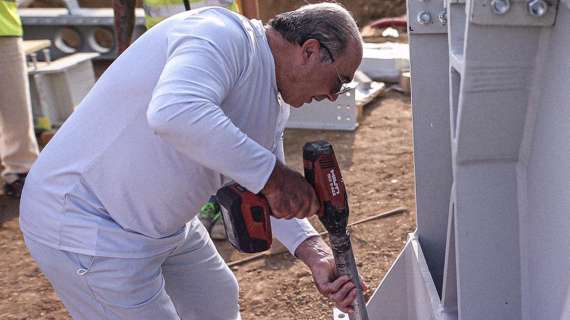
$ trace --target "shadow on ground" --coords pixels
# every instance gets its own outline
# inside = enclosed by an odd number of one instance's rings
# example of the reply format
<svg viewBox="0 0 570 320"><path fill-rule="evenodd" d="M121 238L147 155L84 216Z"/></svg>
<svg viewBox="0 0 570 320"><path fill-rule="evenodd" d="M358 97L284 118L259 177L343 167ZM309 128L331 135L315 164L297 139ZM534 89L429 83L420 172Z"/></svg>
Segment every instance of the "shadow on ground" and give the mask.
<svg viewBox="0 0 570 320"><path fill-rule="evenodd" d="M0 228L3 223L9 221L18 217L19 211L19 200L15 199L2 195L0 195Z"/></svg>

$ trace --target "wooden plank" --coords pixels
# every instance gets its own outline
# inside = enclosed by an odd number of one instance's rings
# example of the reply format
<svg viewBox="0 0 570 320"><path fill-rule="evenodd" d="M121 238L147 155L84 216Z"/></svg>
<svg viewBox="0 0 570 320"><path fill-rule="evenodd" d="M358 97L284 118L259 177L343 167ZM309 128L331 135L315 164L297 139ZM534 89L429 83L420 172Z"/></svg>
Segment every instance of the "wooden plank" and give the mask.
<svg viewBox="0 0 570 320"><path fill-rule="evenodd" d="M30 72L31 74L42 73L56 73L73 66L92 59L100 55L97 53L77 53L70 55L51 62L50 63L44 62L37 62L37 70L31 70Z"/></svg>
<svg viewBox="0 0 570 320"><path fill-rule="evenodd" d="M23 41L23 45L25 54L28 55L34 53L43 49L49 48L51 45L51 41L46 39L44 40L27 40Z"/></svg>

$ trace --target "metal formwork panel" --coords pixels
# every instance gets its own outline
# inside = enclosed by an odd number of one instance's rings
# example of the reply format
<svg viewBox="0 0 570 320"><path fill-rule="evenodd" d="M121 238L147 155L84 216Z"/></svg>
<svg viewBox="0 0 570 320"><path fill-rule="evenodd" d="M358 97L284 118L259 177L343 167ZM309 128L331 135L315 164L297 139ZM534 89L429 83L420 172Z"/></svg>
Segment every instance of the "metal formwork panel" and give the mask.
<svg viewBox="0 0 570 320"><path fill-rule="evenodd" d="M538 68L530 94L525 133L517 166L520 215L521 262L522 284L523 320L531 320L570 319L570 232L570 164L570 55L570 9L564 5L560 5L554 28L543 29L539 38L540 50L537 59Z"/></svg>
<svg viewBox="0 0 570 320"><path fill-rule="evenodd" d="M443 280L445 253L445 240L451 184L452 184L451 164L450 127L448 92L449 92L448 72L449 68L447 30L447 16L446 19L434 21L422 31L410 28L410 54L413 121L416 190L417 224L417 235L421 242L424 253L438 292L440 293ZM408 20L411 24L418 10L424 10L428 2L430 7L436 8L433 13L444 9L443 1L425 1L413 0L408 7ZM431 28L429 33L426 28ZM429 63L423 62L429 59Z"/></svg>
<svg viewBox="0 0 570 320"><path fill-rule="evenodd" d="M417 205L417 238L428 264L430 256L425 247L445 247L443 280L440 296L429 290L431 284L427 282L422 290L382 285L393 283L395 278L406 284L421 272L422 259L398 260L368 304L376 319L393 318L394 310L410 310L410 303L430 305L432 311L422 315L406 313L406 319L422 319L427 314L441 315L462 320L498 319L503 320L555 320L570 319L570 214L570 89L570 9L567 1L517 0L447 1L448 65L445 69L449 85L448 90L433 91L434 86L425 73L434 64L442 68L441 55L434 56L433 42L437 41L430 32L410 32L410 38ZM446 117L448 121L448 135L445 139L426 128L430 116L424 106L430 106L436 117ZM432 178L439 184L448 173L453 177L447 190L424 190L431 185L425 180ZM438 93L448 97L448 111L435 108ZM429 148L451 147L451 164L445 151L439 158ZM409 13L426 7L424 2L408 0ZM449 194L449 207L436 213L433 209L441 206L441 196ZM422 235L427 232L436 243L424 243ZM437 223L426 223L428 212L437 218ZM397 302L403 295L406 301L389 307L385 301ZM437 286L437 274L430 265L430 274ZM406 263L416 264L416 269L401 266ZM440 239L434 234L445 228ZM378 306L389 309L385 313Z"/></svg>
<svg viewBox="0 0 570 320"><path fill-rule="evenodd" d="M39 63L37 67L28 71L30 82L30 90L33 114L34 118L47 118L52 125L59 126L63 123L85 96L95 83L95 77L91 61L98 53L77 53L49 63Z"/></svg>
<svg viewBox="0 0 570 320"><path fill-rule="evenodd" d="M358 114L354 88L352 90L339 96L334 102L326 100L319 101L315 101L300 108L291 108L290 116L287 124L287 128L342 130L350 131L355 130L358 126Z"/></svg>
<svg viewBox="0 0 570 320"><path fill-rule="evenodd" d="M470 21L475 24L487 25L534 26L553 26L556 14L557 1L550 1L538 0L534 1L520 0L493 0L489 1L469 1L469 9Z"/></svg>
<svg viewBox="0 0 570 320"><path fill-rule="evenodd" d="M400 254L388 273L390 277L385 278L373 295L367 306L370 319L392 319L397 320L404 319L427 320L457 320L456 314L443 308L425 259L424 253L416 234L410 234L409 238Z"/></svg>

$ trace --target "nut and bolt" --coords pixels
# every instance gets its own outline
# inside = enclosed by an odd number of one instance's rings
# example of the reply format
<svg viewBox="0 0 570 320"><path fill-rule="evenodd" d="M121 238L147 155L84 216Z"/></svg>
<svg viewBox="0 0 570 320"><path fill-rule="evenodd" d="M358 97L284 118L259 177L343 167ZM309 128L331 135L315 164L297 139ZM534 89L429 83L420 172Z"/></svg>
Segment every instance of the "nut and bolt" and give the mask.
<svg viewBox="0 0 570 320"><path fill-rule="evenodd" d="M446 25L447 23L447 10L445 9L438 14L438 18L440 22L442 25Z"/></svg>
<svg viewBox="0 0 570 320"><path fill-rule="evenodd" d="M417 18L417 22L424 25L431 24L432 22L432 17L430 12L426 11L422 11L418 14Z"/></svg>
<svg viewBox="0 0 570 320"><path fill-rule="evenodd" d="M510 0L491 0L490 5L493 12L497 15L503 15L507 13L510 9L511 7Z"/></svg>
<svg viewBox="0 0 570 320"><path fill-rule="evenodd" d="M532 0L528 2L528 9L530 14L535 17L541 17L545 15L547 13L548 9L548 3L547 3L543 0Z"/></svg>

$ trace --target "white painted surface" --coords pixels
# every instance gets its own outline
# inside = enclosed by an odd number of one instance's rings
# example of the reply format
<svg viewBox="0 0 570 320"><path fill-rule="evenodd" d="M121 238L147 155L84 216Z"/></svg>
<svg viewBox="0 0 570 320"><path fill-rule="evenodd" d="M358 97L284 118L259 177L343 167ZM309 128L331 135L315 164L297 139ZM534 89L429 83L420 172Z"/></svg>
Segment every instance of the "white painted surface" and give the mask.
<svg viewBox="0 0 570 320"><path fill-rule="evenodd" d="M526 191L527 211L521 227L521 240L526 244L521 249L522 262L527 270L523 278L525 285L524 298L523 302L528 313L524 319L570 319L570 135L570 58L568 54L570 50L570 10L562 5L559 9L557 24L547 36L547 47L541 61L544 65L544 70L536 84L542 89L536 105L531 106L536 112L533 137L529 140L531 148L526 169Z"/></svg>
<svg viewBox="0 0 570 320"><path fill-rule="evenodd" d="M359 68L361 70L372 79L377 81L398 82L400 75L403 70L409 70L410 66L409 57L409 48L408 44L385 42L387 43L365 43L363 47L363 57L362 62Z"/></svg>
<svg viewBox="0 0 570 320"><path fill-rule="evenodd" d="M454 0L448 2L449 28L449 90L433 91L434 86L424 72L435 66L442 67L441 56L434 56L433 44L440 41L432 34L410 33L412 76L412 101L414 114L414 142L416 179L418 236L410 241L369 302L371 319L551 320L570 320L570 54L570 9L564 5L558 7L555 24L551 27L552 14L544 17L544 21L529 21L528 17L521 18L523 11L516 9L511 17L516 22L502 23L493 16L474 16L473 9L484 4L482 0L473 0L463 4ZM449 108L443 114L450 119L447 137L431 134L425 123L431 117L424 107L441 105L440 93L449 98ZM422 234L431 235L425 247L445 247L445 256L441 300L436 291L436 274L425 261L439 261L433 250L421 250L424 246ZM429 189L429 177L436 183L451 172L453 184L446 189ZM451 143L451 166L444 151L439 158L429 150L440 150ZM446 193L450 206L434 213ZM423 6L414 0L409 0L408 5L417 8ZM442 117L440 109L431 107L432 114Z"/></svg>

